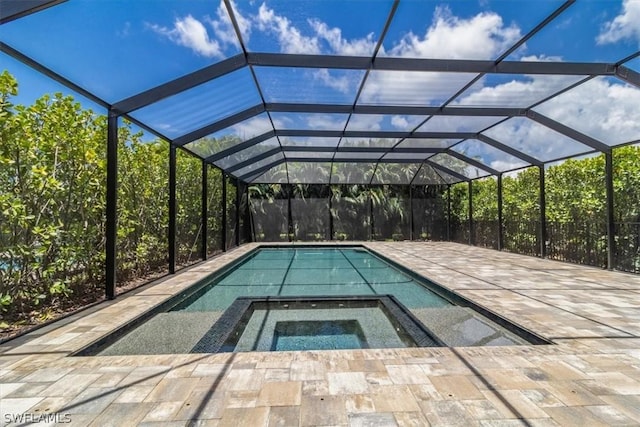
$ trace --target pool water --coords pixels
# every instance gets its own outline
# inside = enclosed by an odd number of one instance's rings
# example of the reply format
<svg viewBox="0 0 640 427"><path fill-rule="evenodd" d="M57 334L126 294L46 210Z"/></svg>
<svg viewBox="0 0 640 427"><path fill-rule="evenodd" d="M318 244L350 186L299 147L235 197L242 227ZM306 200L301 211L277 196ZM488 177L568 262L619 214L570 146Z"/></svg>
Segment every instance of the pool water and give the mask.
<svg viewBox="0 0 640 427"><path fill-rule="evenodd" d="M201 344L216 330L232 327L218 321L237 298L270 298L354 297L391 295L441 343L451 346L484 346L529 344L525 339L511 332L518 326L506 330L469 307L455 305L431 289L438 289L437 285L415 279L365 249L356 247L280 247L276 248L261 248L251 253L237 265L224 274L213 275L209 283L199 284L194 292L174 305L169 311L159 313L115 341L94 346L100 355L138 354L165 354L199 352L211 352ZM298 325L298 333L293 325L284 323L278 327L273 321L268 336L260 341L257 335L238 339L232 346L221 348L217 351L264 351L288 349L359 348L366 346L377 348L406 346L398 339L396 343L383 340L371 346L366 334L360 334L367 324L375 324L374 315L360 317L357 322L361 330L355 329L354 316L318 311L314 318L305 319L298 316L277 318L282 322L307 320L312 321L340 320L352 326L339 333L337 323L330 329L311 334L303 333L319 325ZM253 327L246 334L257 333L259 327ZM322 336L314 342L313 336Z"/></svg>
<svg viewBox="0 0 640 427"><path fill-rule="evenodd" d="M195 300L184 303L174 310L193 311L224 311L239 296L328 296L351 295L379 295L392 294L408 308L443 307L452 305L450 303L367 251L355 248L333 249L310 248L262 249L232 272L210 287Z"/></svg>
<svg viewBox="0 0 640 427"><path fill-rule="evenodd" d="M368 348L368 344L360 323L355 319L350 320L292 321L284 321L276 322L273 333L271 351L305 350L311 348L320 350L331 349L347 349Z"/></svg>

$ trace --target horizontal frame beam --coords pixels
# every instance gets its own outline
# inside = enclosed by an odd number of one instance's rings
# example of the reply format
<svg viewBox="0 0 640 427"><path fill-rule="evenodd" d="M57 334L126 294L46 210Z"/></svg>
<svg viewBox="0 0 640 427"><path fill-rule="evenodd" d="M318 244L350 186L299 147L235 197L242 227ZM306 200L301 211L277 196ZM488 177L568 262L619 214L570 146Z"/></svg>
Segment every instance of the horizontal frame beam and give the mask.
<svg viewBox="0 0 640 427"><path fill-rule="evenodd" d="M377 159L364 158L344 159L334 159L333 162L331 158L304 157L298 158L288 158L287 163L302 163L300 162L309 163L370 163L373 167L376 163L395 164L393 163L402 164L421 164L423 160L407 159L383 159L385 158Z"/></svg>
<svg viewBox="0 0 640 427"><path fill-rule="evenodd" d="M546 116L529 109L527 115L528 118L555 131L581 143L594 149L603 152L609 152L612 148L598 140L560 123Z"/></svg>
<svg viewBox="0 0 640 427"><path fill-rule="evenodd" d="M583 75L614 75L616 70L615 64L606 63L562 62L530 61L503 61L497 64L493 61L477 60L439 59L384 57L376 57L372 64L371 58L367 57L270 53L247 53L247 64L254 66L285 67L321 68L367 70L365 69L396 71L451 72L503 74Z"/></svg>
<svg viewBox="0 0 640 427"><path fill-rule="evenodd" d="M452 170L427 159L424 162L425 165L428 165L435 169L437 169L462 181L463 182L471 181L469 180L471 179L467 177Z"/></svg>
<svg viewBox="0 0 640 427"><path fill-rule="evenodd" d="M479 134L474 138L502 151L527 163L531 165L538 166L543 165L543 162L522 152L500 142L483 134Z"/></svg>
<svg viewBox="0 0 640 427"><path fill-rule="evenodd" d="M469 164L470 165L476 167L489 173L496 176L500 174L500 172L486 165L485 164L474 159L459 153L452 150L448 150L445 154L447 154Z"/></svg>
<svg viewBox="0 0 640 427"><path fill-rule="evenodd" d="M174 143L179 146L185 145L196 140L209 135L255 116L265 111L263 103L247 109L221 120L174 139Z"/></svg>
<svg viewBox="0 0 640 427"><path fill-rule="evenodd" d="M398 147L391 149L387 147L362 147L340 146L336 147L330 146L322 146L318 147L312 146L293 146L283 145L281 150L292 152L329 152L368 153L437 153L444 152L448 149L437 147Z"/></svg>
<svg viewBox="0 0 640 427"><path fill-rule="evenodd" d="M403 139L462 139L475 138L476 133L468 132L408 132L386 131L352 131L330 130L296 130L284 129L282 130L276 130L276 135L286 137L346 137L376 139L384 138Z"/></svg>
<svg viewBox="0 0 640 427"><path fill-rule="evenodd" d="M248 182L246 178L254 177L258 177L267 171L281 164L286 162L286 158L281 158L269 164L247 173L241 176L237 176L236 178L243 181Z"/></svg>
<svg viewBox="0 0 640 427"><path fill-rule="evenodd" d="M228 156L236 153L243 150L267 140L275 136L275 131L272 130L268 132L250 139L241 143L235 145L210 156L205 159L206 162L212 163Z"/></svg>
<svg viewBox="0 0 640 427"><path fill-rule="evenodd" d="M225 172L231 173L238 170L274 155L282 152L282 150L279 146L267 151L259 154L253 157L240 162L230 167L225 169Z"/></svg>
<svg viewBox="0 0 640 427"><path fill-rule="evenodd" d="M350 105L332 104L307 104L285 103L265 103L265 109L270 112L311 113L322 113L363 114L388 115L418 115L425 116L429 115L460 116L491 116L506 117L525 116L527 110L520 108L495 108L489 107L485 108L473 107L445 107L405 106L389 106L357 105L354 107Z"/></svg>
<svg viewBox="0 0 640 427"><path fill-rule="evenodd" d="M0 51L23 63L33 69L57 82L106 109L110 109L111 105L87 90L81 87L57 73L3 42L0 41Z"/></svg>
<svg viewBox="0 0 640 427"><path fill-rule="evenodd" d="M0 25L7 23L12 21L46 9L53 6L66 2L68 0L0 0Z"/></svg>

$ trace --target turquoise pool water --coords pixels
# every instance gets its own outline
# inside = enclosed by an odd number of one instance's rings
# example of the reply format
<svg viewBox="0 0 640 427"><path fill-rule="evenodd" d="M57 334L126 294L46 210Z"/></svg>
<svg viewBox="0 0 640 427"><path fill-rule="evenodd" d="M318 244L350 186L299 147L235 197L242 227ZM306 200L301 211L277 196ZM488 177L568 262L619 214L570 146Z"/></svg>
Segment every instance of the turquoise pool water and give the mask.
<svg viewBox="0 0 640 427"><path fill-rule="evenodd" d="M450 306L451 303L432 292L411 278L365 250L354 248L296 248L274 249L261 249L253 256L215 284L211 284L197 299L183 303L174 310L193 311L223 311L239 296L329 296L352 295L393 295L408 308L428 308Z"/></svg>
<svg viewBox="0 0 640 427"><path fill-rule="evenodd" d="M411 318L434 339L429 342L423 340L420 345L477 346L521 345L529 342L541 343L520 328L503 320L504 327L482 315L466 302L458 306L436 293L438 286L405 273L369 251L356 247L279 247L261 248L252 252L225 273L212 275L209 282L201 282L185 294L177 296L164 305L172 308L153 314L134 328L128 326L94 344L78 355L98 354L103 355L203 353L222 351L264 351L355 348L393 348L416 345L407 340L403 331L392 325L395 321L379 310L356 308L347 303L348 299L372 297L377 300L391 294L407 310ZM275 299L292 301L337 299L346 303L330 309L312 303L303 311L284 305L279 309L256 310L242 328L228 319L236 309L228 307L241 301L240 297L255 299ZM228 330L235 334L229 345L224 337Z"/></svg>

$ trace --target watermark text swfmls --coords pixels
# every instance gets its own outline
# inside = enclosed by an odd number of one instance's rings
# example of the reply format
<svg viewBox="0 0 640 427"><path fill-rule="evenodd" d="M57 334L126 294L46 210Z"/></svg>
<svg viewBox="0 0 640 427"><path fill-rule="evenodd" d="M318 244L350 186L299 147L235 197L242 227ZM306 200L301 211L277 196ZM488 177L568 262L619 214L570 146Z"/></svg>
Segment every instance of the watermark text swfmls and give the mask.
<svg viewBox="0 0 640 427"><path fill-rule="evenodd" d="M18 424L29 423L54 423L52 422L63 424L71 422L71 414L55 413L23 413L19 414L15 413L8 413L4 415L4 422L8 424L14 423Z"/></svg>

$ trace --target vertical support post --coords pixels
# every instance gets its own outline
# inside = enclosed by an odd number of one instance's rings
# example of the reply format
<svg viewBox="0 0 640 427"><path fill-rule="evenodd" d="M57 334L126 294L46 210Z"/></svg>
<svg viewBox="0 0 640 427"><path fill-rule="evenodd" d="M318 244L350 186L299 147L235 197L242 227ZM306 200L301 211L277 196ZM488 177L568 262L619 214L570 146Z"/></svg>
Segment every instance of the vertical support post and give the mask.
<svg viewBox="0 0 640 427"><path fill-rule="evenodd" d="M222 183L222 220L221 241L222 251L226 253L227 247L227 184L226 186L227 180L227 174L223 171L221 175Z"/></svg>
<svg viewBox="0 0 640 427"><path fill-rule="evenodd" d="M474 246L475 242L474 228L473 217L473 193L472 182L471 179L468 183L468 213L469 221L468 225L469 229L469 244Z"/></svg>
<svg viewBox="0 0 640 427"><path fill-rule="evenodd" d="M451 185L447 183L447 228L446 233L447 237L447 241L451 242L451 190L450 192Z"/></svg>
<svg viewBox="0 0 640 427"><path fill-rule="evenodd" d="M254 242L255 238L254 227L251 212L250 200L249 195L249 184L245 183L243 186L243 198L245 199L245 203L243 211L244 218L243 221L243 235L246 242Z"/></svg>
<svg viewBox="0 0 640 427"><path fill-rule="evenodd" d="M498 215L498 250L504 250L504 240L503 207L503 189L502 174L497 175L497 193Z"/></svg>
<svg viewBox="0 0 640 427"><path fill-rule="evenodd" d="M615 226L614 203L614 198L615 196L613 182L613 154L612 150L605 152L605 173L606 195L607 227L607 268L612 271L615 267L616 258L615 255L616 251L615 242Z"/></svg>
<svg viewBox="0 0 640 427"><path fill-rule="evenodd" d="M329 192L329 199L328 204L329 210L328 215L329 213L329 239L330 241L334 240L334 236L333 227L334 229L333 219L332 206L333 192L331 187L330 185L328 186Z"/></svg>
<svg viewBox="0 0 640 427"><path fill-rule="evenodd" d="M410 240L413 241L414 239L414 223L413 202L413 186L409 185L409 192L410 222Z"/></svg>
<svg viewBox="0 0 640 427"><path fill-rule="evenodd" d="M369 185L369 205L370 225L370 238L369 240L373 241L374 239L374 225L373 204L373 200L371 194L371 189Z"/></svg>
<svg viewBox="0 0 640 427"><path fill-rule="evenodd" d="M107 299L114 299L116 294L117 248L116 250L117 227L117 180L118 167L117 163L118 129L118 117L113 111L109 111L108 115L107 132L107 168L106 191L106 225L105 234L106 267L105 275L106 279L105 288L105 294Z"/></svg>
<svg viewBox="0 0 640 427"><path fill-rule="evenodd" d="M540 178L539 193L540 217L540 256L545 259L547 255L547 249L546 245L547 237L546 211L546 207L545 174L544 165L539 166L539 174Z"/></svg>
<svg viewBox="0 0 640 427"><path fill-rule="evenodd" d="M236 209L235 216L235 246L238 247L240 246L240 211L241 201L240 180L235 180L236 188L236 192L235 211Z"/></svg>
<svg viewBox="0 0 640 427"><path fill-rule="evenodd" d="M207 252L208 232L208 187L207 183L208 179L208 167L207 163L203 159L202 164L202 199L201 222L202 230L201 237L202 235L201 250L201 259L206 260L208 256Z"/></svg>
<svg viewBox="0 0 640 427"><path fill-rule="evenodd" d="M177 212L176 191L176 147L172 144L170 144L169 155L169 204L168 208L169 213L168 234L168 252L169 274L174 274L176 270L176 216Z"/></svg>
<svg viewBox="0 0 640 427"><path fill-rule="evenodd" d="M292 209L291 196L293 187L289 184L287 187L288 209L287 217L288 225L288 232L287 230L288 235L287 237L290 243L291 242L293 241L294 232L293 228Z"/></svg>

